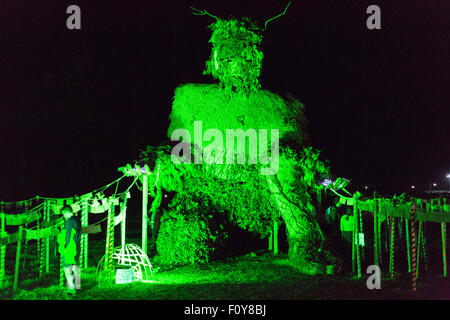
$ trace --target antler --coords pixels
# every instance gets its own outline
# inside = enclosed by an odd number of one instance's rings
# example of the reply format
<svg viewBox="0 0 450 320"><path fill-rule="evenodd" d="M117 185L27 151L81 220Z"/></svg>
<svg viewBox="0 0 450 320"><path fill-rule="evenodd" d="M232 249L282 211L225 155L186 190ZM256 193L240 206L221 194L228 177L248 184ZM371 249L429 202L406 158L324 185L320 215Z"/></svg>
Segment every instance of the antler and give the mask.
<svg viewBox="0 0 450 320"><path fill-rule="evenodd" d="M214 18L218 21L219 19L215 16L209 13L205 10L199 10L191 6L190 8L195 11L192 13L195 15L207 15Z"/></svg>
<svg viewBox="0 0 450 320"><path fill-rule="evenodd" d="M288 5L286 7L283 12L274 17L270 19L265 22L265 27L264 29L268 28L267 27L267 23L273 20L278 18L279 17L285 14L287 10L291 3L291 1L289 1Z"/></svg>

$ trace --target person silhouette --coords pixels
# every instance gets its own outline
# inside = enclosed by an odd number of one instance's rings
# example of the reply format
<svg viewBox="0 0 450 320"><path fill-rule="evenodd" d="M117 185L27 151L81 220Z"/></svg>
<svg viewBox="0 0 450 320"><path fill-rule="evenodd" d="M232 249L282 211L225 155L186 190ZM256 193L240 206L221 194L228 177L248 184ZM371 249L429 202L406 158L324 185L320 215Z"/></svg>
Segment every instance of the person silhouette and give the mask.
<svg viewBox="0 0 450 320"><path fill-rule="evenodd" d="M65 224L58 236L59 252L62 257L64 272L66 278L68 290L67 292L71 294L75 294L77 289L81 289L80 280L80 270L76 260L80 242L81 234L81 227L80 223L75 217L71 206L64 206L61 211L65 220Z"/></svg>

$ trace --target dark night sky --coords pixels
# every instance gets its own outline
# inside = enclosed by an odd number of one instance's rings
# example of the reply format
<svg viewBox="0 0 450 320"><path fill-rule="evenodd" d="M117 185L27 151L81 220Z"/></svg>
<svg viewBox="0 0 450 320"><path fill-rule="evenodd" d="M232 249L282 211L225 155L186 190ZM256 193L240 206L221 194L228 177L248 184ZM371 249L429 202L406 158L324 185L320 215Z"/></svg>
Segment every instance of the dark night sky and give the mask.
<svg viewBox="0 0 450 320"><path fill-rule="evenodd" d="M201 75L210 50L208 25L213 22L212 18L192 15L189 6L205 9L218 16L246 15L265 20L281 12L287 2L271 1L220 1L186 2L164 1L33 1L0 1L0 162L1 168L0 199L5 201L20 200L38 195L60 197L85 193L102 186L118 177L117 167L135 159L140 148L161 142L165 137L174 89L179 84L189 82L212 82L211 78ZM262 84L265 89L291 92L304 103L312 142L330 162L335 175L351 178L356 185L366 184L381 191L401 191L413 183L424 188L428 182L446 183L445 174L450 171L449 92L449 48L450 13L448 1L304 1L294 0L286 16L271 22L265 34ZM366 7L371 4L380 5L382 13L382 30L369 31L366 27ZM71 4L80 5L82 12L82 30L72 31L66 28L66 7Z"/></svg>

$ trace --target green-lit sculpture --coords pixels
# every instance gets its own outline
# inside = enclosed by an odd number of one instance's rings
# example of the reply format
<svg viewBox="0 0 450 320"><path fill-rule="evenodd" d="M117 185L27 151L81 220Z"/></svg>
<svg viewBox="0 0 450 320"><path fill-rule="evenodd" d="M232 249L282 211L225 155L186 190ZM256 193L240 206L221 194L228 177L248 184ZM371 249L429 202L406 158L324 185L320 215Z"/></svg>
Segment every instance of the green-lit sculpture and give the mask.
<svg viewBox="0 0 450 320"><path fill-rule="evenodd" d="M210 59L206 63L206 68L203 74L211 74L214 78L219 80L220 86L226 90L239 92L239 94L255 92L261 87L259 81L263 56L260 46L261 46L262 37L256 25L249 18L244 18L240 20L223 20L219 19L209 27L212 29L212 35L210 41L213 47Z"/></svg>
<svg viewBox="0 0 450 320"><path fill-rule="evenodd" d="M212 51L204 72L218 80L219 84L186 84L176 88L167 136L173 140L179 140L192 148L184 149L179 165L173 162L169 147L149 148L140 154L143 161L157 160L153 165L157 172L149 180L155 200L150 211L155 212L160 202L162 189L178 192L172 203L172 212L163 215L161 229L164 235L164 221L172 219L178 214L189 214L184 211L186 201L201 203L204 212L205 205L215 215L227 215L232 222L247 230L257 233L262 237L268 237L274 221L281 217L286 224L290 261L303 271L311 274L323 272L323 264L333 263L334 259L324 247L325 240L315 217L316 211L312 201L318 187L317 181L328 174L328 167L318 158L320 153L305 145L303 105L292 96L283 97L261 88L259 78L261 74L263 53L261 47L263 29L247 18L223 20L203 11L195 10L196 14L206 14L217 19L210 27L213 31L211 39ZM251 134L264 132L273 132L265 140L257 136L258 148L270 153L272 161L277 161L273 174L261 174L261 168L268 167L263 162L250 160ZM249 142L242 145L235 143L230 147L229 141L223 142L223 154L217 157L217 139L228 137L231 130L246 134ZM246 159L245 163L231 163L224 161L231 153L235 159ZM222 163L203 161L209 156L215 159L222 158ZM205 219L196 220L208 225L208 213L204 213ZM180 130L189 133L189 139L179 135ZM215 132L214 139L203 134L208 131ZM277 131L279 138L274 136L273 129Z"/></svg>

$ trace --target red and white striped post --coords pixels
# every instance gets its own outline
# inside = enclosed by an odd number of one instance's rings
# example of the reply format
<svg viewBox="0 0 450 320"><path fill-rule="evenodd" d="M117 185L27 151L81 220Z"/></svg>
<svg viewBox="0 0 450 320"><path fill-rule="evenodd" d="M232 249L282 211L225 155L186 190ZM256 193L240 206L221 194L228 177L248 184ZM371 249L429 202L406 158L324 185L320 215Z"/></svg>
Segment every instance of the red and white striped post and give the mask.
<svg viewBox="0 0 450 320"><path fill-rule="evenodd" d="M416 268L417 264L416 257L416 241L415 220L415 205L413 202L411 210L411 215L410 219L411 223L411 237L412 245L411 243L412 255L412 291L416 291L417 287L417 283Z"/></svg>

